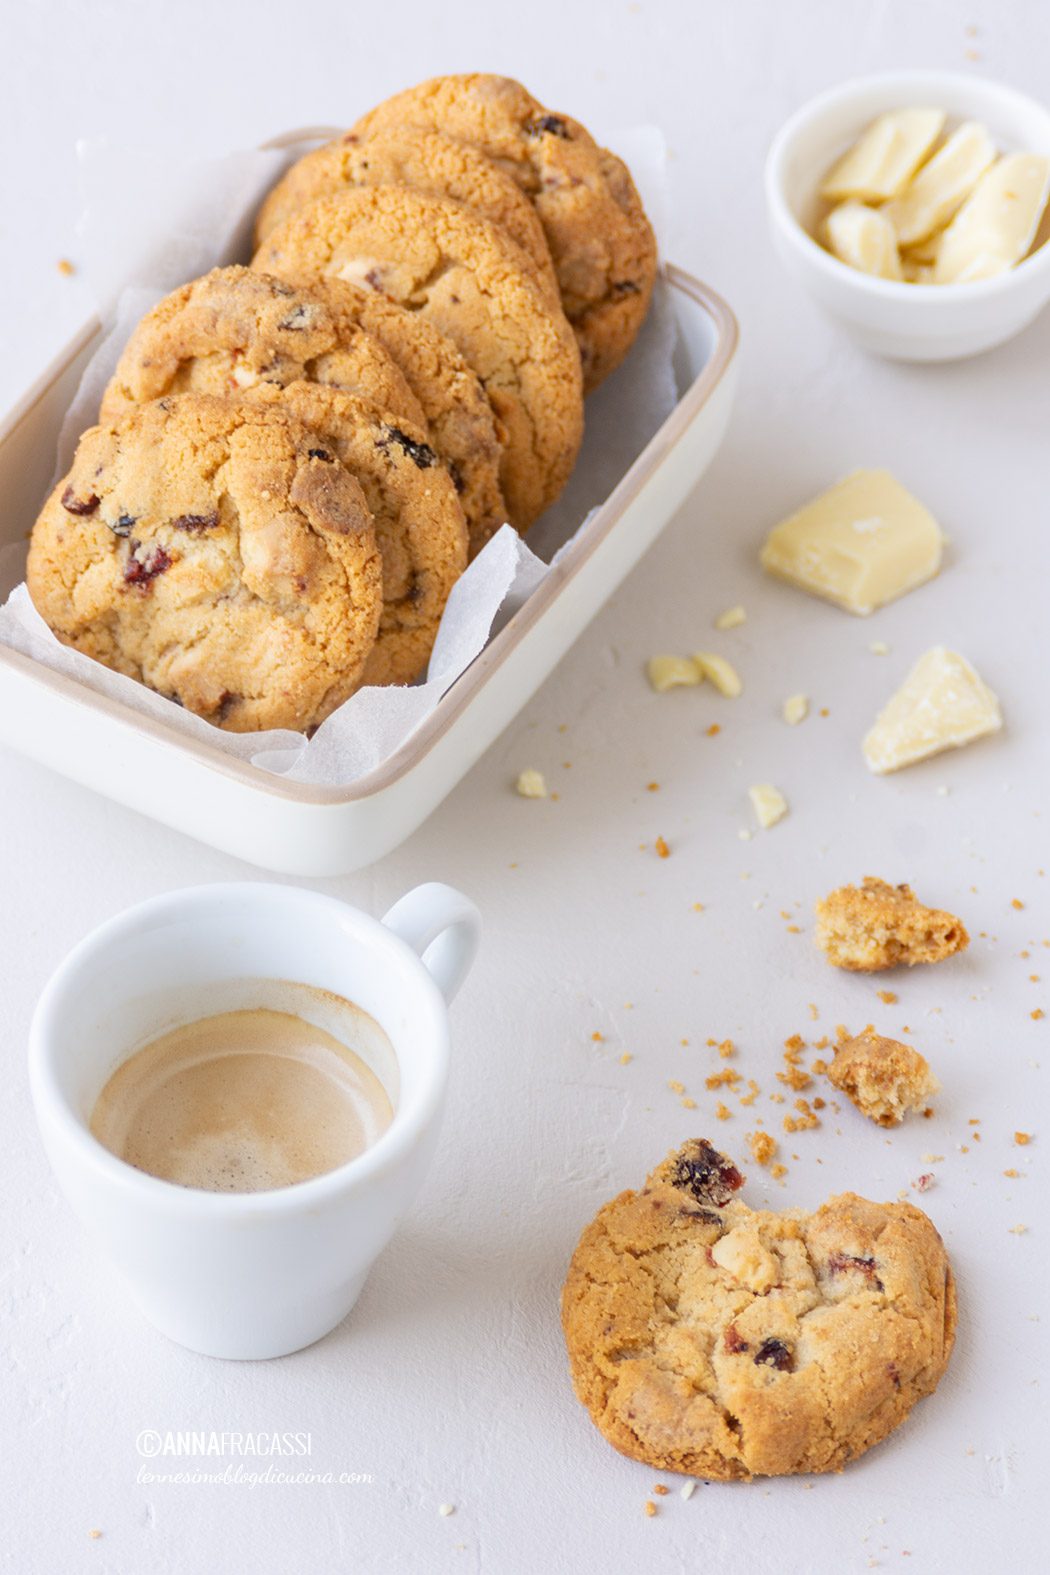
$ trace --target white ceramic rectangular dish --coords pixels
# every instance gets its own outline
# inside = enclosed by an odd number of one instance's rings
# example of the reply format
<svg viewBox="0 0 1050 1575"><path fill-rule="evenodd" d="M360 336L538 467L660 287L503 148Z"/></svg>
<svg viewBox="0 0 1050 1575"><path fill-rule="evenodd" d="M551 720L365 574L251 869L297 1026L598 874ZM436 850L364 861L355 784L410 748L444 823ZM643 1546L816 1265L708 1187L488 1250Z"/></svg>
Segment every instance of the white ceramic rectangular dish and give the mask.
<svg viewBox="0 0 1050 1575"><path fill-rule="evenodd" d="M663 270L678 329L675 369L679 398L675 408L640 454L629 457L621 480L523 606L510 618L412 736L382 765L343 789L290 782L187 737L0 644L0 741L108 797L261 867L289 874L323 876L345 873L374 861L399 844L428 816L525 703L662 530L715 455L728 421L735 384L737 328L732 312L715 293L673 265ZM75 338L0 425L0 493L5 499L0 546L25 538L49 485L61 421L103 332L94 320Z"/></svg>

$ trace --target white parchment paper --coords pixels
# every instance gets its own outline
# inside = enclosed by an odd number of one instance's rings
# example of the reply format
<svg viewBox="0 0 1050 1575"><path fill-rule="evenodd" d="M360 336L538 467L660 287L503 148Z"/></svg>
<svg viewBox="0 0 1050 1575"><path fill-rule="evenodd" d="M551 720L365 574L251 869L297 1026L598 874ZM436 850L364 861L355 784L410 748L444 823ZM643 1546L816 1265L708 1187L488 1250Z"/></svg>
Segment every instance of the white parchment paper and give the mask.
<svg viewBox="0 0 1050 1575"><path fill-rule="evenodd" d="M670 412L677 398L672 367L675 325L663 286L658 284L649 318L627 360L587 402L585 439L577 465L562 496L530 530L527 546L509 525L500 530L457 582L446 608L424 680L412 686L361 689L328 718L310 739L284 729L238 735L218 729L148 689L60 644L37 613L24 586L24 543L0 552L0 596L14 587L0 611L0 641L93 689L270 772L314 784L345 785L366 774L399 748L484 647L492 631L538 587L556 555L571 542ZM63 422L56 457L56 478L68 469L80 434L94 423L102 391L135 322L174 286L221 263L247 259L250 253L250 224L259 200L289 160L288 152L246 152L188 169L162 167L157 155L100 147L82 149L85 210L81 226L84 269L96 291L107 330ZM659 236L664 210L664 145L658 130L645 128L608 140L630 166Z"/></svg>

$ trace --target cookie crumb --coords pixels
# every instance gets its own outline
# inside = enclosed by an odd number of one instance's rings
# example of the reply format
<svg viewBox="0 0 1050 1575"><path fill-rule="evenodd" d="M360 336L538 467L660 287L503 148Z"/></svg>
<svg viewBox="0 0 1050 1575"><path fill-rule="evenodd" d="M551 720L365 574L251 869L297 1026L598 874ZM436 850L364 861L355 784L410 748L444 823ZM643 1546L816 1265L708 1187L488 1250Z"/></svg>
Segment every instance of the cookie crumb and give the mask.
<svg viewBox="0 0 1050 1575"><path fill-rule="evenodd" d="M1045 1016L1045 1011L1041 1008L1035 1008L1029 1014L1032 1020L1038 1021L1043 1019Z"/></svg>
<svg viewBox="0 0 1050 1575"><path fill-rule="evenodd" d="M57 265L57 270L62 277L70 277L74 275L76 271L74 264L67 258L63 257L58 260ZM100 1535L102 1533L88 1533L93 1536Z"/></svg>
<svg viewBox="0 0 1050 1575"><path fill-rule="evenodd" d="M92 1528L87 1533L90 1540L97 1540L103 1537L103 1533L100 1529Z"/></svg>
<svg viewBox="0 0 1050 1575"><path fill-rule="evenodd" d="M917 1177L912 1183L914 1190L919 1193L925 1193L935 1185L936 1179L932 1172L926 1172Z"/></svg>
<svg viewBox="0 0 1050 1575"><path fill-rule="evenodd" d="M1032 1134L1020 1131L1015 1131L1014 1136L1014 1143L1020 1146L1025 1146L1031 1143L1032 1139Z"/></svg>
<svg viewBox="0 0 1050 1575"><path fill-rule="evenodd" d="M1014 897L1016 898L1011 899L1011 907L1016 910L1023 910L1025 905L1021 899Z"/></svg>
<svg viewBox="0 0 1050 1575"><path fill-rule="evenodd" d="M655 1495L662 1496L667 1496L670 1490L667 1486L661 1483L653 1485L652 1491Z"/></svg>
<svg viewBox="0 0 1050 1575"><path fill-rule="evenodd" d="M746 1135L746 1140L756 1163L762 1166L768 1166L777 1153L777 1144L775 1139L768 1133L757 1131Z"/></svg>
<svg viewBox="0 0 1050 1575"><path fill-rule="evenodd" d="M879 998L884 1004L889 1005L896 1004L899 998L895 992L888 990L881 990L877 992Z"/></svg>
<svg viewBox="0 0 1050 1575"><path fill-rule="evenodd" d="M652 781L647 784L647 791L652 792L659 791L660 787L659 783L655 781Z"/></svg>
<svg viewBox="0 0 1050 1575"><path fill-rule="evenodd" d="M711 723L705 731L707 737L715 737L721 732L721 725L717 723Z"/></svg>
<svg viewBox="0 0 1050 1575"><path fill-rule="evenodd" d="M628 1064L632 1061L633 1057L631 1053L624 1052L619 1058L619 1064L626 1066Z"/></svg>
<svg viewBox="0 0 1050 1575"><path fill-rule="evenodd" d="M651 1500L647 1500L645 1503L645 1513L649 1518L656 1516L658 1512L657 1506L655 1502Z"/></svg>
<svg viewBox="0 0 1050 1575"><path fill-rule="evenodd" d="M1021 1179L1021 1172L1014 1168L1009 1168L1002 1172L1003 1176L1010 1179Z"/></svg>
<svg viewBox="0 0 1050 1575"><path fill-rule="evenodd" d="M657 836L654 846L658 857L665 859L670 856L670 848L663 836Z"/></svg>
<svg viewBox="0 0 1050 1575"><path fill-rule="evenodd" d="M716 1118L720 1121L725 1121L731 1118L732 1112L724 1103L720 1102L716 1107L715 1112Z"/></svg>
<svg viewBox="0 0 1050 1575"><path fill-rule="evenodd" d="M1028 1226L1024 1224L1016 1224L1009 1228L1009 1233L1019 1235L1025 1234L1028 1230Z"/></svg>
<svg viewBox="0 0 1050 1575"><path fill-rule="evenodd" d="M516 790L519 795L526 798L539 799L548 797L548 790L545 778L541 772L532 768L527 768L519 774L516 784Z"/></svg>

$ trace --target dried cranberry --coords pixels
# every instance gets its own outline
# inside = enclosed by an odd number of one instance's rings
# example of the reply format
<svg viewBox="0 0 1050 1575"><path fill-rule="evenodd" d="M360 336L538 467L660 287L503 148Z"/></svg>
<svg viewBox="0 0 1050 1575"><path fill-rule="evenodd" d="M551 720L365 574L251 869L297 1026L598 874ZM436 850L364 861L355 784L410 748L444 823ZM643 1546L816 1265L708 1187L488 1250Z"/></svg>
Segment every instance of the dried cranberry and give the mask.
<svg viewBox="0 0 1050 1575"><path fill-rule="evenodd" d="M754 1360L755 1365L768 1365L779 1371L791 1371L793 1367L793 1354L791 1348L774 1336L763 1341L755 1355Z"/></svg>
<svg viewBox="0 0 1050 1575"><path fill-rule="evenodd" d="M141 543L132 540L131 545L132 552L124 566L123 574L124 582L145 590L154 579L169 568L173 560L161 545L156 546L142 560L136 555Z"/></svg>
<svg viewBox="0 0 1050 1575"><path fill-rule="evenodd" d="M828 1268L830 1273L853 1271L860 1273L871 1283L874 1289L882 1291L883 1285L876 1272L875 1258L868 1256L857 1256L835 1251L828 1257Z"/></svg>
<svg viewBox="0 0 1050 1575"><path fill-rule="evenodd" d="M714 1210L700 1207L696 1208L685 1207L678 1209L678 1216L698 1220L704 1223L717 1225L721 1227L723 1222L721 1216Z"/></svg>
<svg viewBox="0 0 1050 1575"><path fill-rule="evenodd" d="M728 1202L734 1192L743 1185L744 1177L733 1163L715 1149L707 1140L699 1139L686 1144L678 1151L670 1180L672 1185L690 1193L698 1203L719 1207Z"/></svg>
<svg viewBox="0 0 1050 1575"><path fill-rule="evenodd" d="M309 457L316 458L328 463L333 463L333 455L323 448L310 448L308 452Z"/></svg>
<svg viewBox="0 0 1050 1575"><path fill-rule="evenodd" d="M551 134L563 139L570 139L570 134L565 121L559 117L548 114L536 118L526 126L527 134L534 137L546 133Z"/></svg>
<svg viewBox="0 0 1050 1575"><path fill-rule="evenodd" d="M71 485L67 485L62 495L61 502L63 507L69 512L75 515L84 516L92 514L99 504L100 500L98 496L91 494L85 499L78 498L75 494Z"/></svg>
<svg viewBox="0 0 1050 1575"><path fill-rule="evenodd" d="M463 476L458 467L452 461L447 461L446 466L455 489L458 494L462 494L464 490L465 484Z"/></svg>
<svg viewBox="0 0 1050 1575"><path fill-rule="evenodd" d="M198 534L218 526L219 522L219 515L217 511L213 511L206 515L186 514L175 518L170 521L173 528L192 534Z"/></svg>
<svg viewBox="0 0 1050 1575"><path fill-rule="evenodd" d="M373 289L380 292L382 291L382 277L381 272L378 268L374 267L368 270L365 275L365 282Z"/></svg>
<svg viewBox="0 0 1050 1575"><path fill-rule="evenodd" d="M377 446L381 449L388 449L391 442L396 443L409 458L421 469L429 468L437 463L437 455L429 445L412 440L402 429L395 426L384 427L385 437L377 441Z"/></svg>
<svg viewBox="0 0 1050 1575"><path fill-rule="evenodd" d="M130 533L131 528L137 521L137 517L122 512L115 523L106 522L115 535L125 539Z"/></svg>
<svg viewBox="0 0 1050 1575"><path fill-rule="evenodd" d="M737 1354L748 1351L750 1347L748 1342L742 1338L734 1324L730 1324L727 1328L724 1335L724 1348L728 1354Z"/></svg>
<svg viewBox="0 0 1050 1575"><path fill-rule="evenodd" d="M241 696L224 690L220 698L216 710L217 719L221 722L225 720L233 706L237 704Z"/></svg>

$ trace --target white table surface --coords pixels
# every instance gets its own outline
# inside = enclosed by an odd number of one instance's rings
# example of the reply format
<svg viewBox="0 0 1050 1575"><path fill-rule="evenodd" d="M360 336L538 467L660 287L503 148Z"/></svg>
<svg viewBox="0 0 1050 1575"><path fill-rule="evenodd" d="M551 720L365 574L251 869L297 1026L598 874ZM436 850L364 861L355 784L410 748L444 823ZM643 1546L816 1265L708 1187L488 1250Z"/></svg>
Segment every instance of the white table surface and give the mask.
<svg viewBox="0 0 1050 1575"><path fill-rule="evenodd" d="M455 1065L443 1145L418 1207L377 1267L350 1321L310 1352L270 1365L217 1364L174 1348L148 1328L98 1262L52 1183L34 1132L23 1065L27 1024L38 991L57 960L87 929L134 900L183 884L259 874L6 753L1 755L0 994L7 1071L2 1130L2 1567L26 1575L55 1572L697 1570L967 1572L1042 1564L1045 1492L1042 1149L1050 1139L1044 1088L1050 981L1046 814L1047 375L1050 313L1012 345L972 363L930 369L883 364L858 353L781 277L766 240L759 171L772 130L807 95L857 71L912 64L958 67L1045 93L1050 57L1047 11L1038 1L575 4L362 7L303 0L278 18L253 4L98 4L55 3L8 11L0 115L5 156L3 404L15 397L87 312L87 287L56 272L58 257L77 258L75 139L88 134L209 149L248 144L289 123L346 120L388 92L437 71L485 67L522 76L543 99L602 130L658 120L672 148L671 255L722 290L740 315L745 349L739 408L724 452L664 537L529 705L417 836L368 872L317 884L377 913L416 881L442 877L472 894L486 917L485 949L454 1011ZM571 1397L558 1323L557 1294L577 1233L596 1208L689 1134L710 1133L741 1159L755 1112L776 1130L782 1110L768 1101L785 1036L869 1022L898 1035L906 1024L944 1082L935 1117L887 1137L849 1109L783 1144L790 1171L780 1188L752 1165L751 1200L809 1206L846 1187L890 1199L927 1168L938 1178L923 1202L946 1238L960 1280L960 1336L947 1378L893 1439L839 1477L700 1488L684 1503L673 1479L617 1457ZM940 579L864 622L763 579L755 548L775 518L856 464L888 465L938 513L953 543ZM878 981L833 974L812 947L812 903L825 889L871 871L962 913L975 938L966 956L937 969ZM999 738L881 781L864 770L858 738L916 655L938 641L961 647L1001 696L1008 725ZM139 1429L309 1430L314 1470L369 1474L358 1486L141 1485ZM648 654L713 645L737 660L747 688L734 704L705 689L657 698L641 676ZM755 1110L715 1123L706 1038L731 1035L764 1092ZM748 784L768 778L785 790L791 817L745 843ZM528 803L510 788L522 766L543 768L559 798ZM815 711L800 729L779 721L780 701L795 689L811 693ZM748 624L716 636L712 616L742 600ZM643 1504L659 1479L673 1486L652 1521ZM700 1108L685 1111L668 1080L682 1080Z"/></svg>

